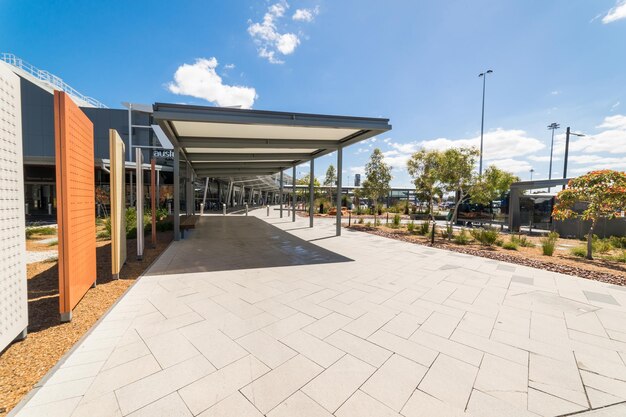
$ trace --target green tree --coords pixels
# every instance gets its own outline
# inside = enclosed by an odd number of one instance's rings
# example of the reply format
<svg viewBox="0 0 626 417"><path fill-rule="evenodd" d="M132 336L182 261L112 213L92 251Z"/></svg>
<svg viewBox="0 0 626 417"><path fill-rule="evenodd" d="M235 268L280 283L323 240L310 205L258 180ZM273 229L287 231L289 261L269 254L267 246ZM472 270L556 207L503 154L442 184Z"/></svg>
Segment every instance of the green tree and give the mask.
<svg viewBox="0 0 626 417"><path fill-rule="evenodd" d="M330 164L326 172L324 182L324 186L328 187L328 195L332 205L333 198L332 195L333 195L332 190L335 185L336 185L337 179L337 174L334 165Z"/></svg>
<svg viewBox="0 0 626 417"><path fill-rule="evenodd" d="M435 200L443 194L440 172L440 166L442 162L442 152L435 150L430 150L422 149L412 155L407 164L409 175L413 178L416 189L416 195L420 202L425 200L428 204L428 211L434 223L434 206Z"/></svg>
<svg viewBox="0 0 626 417"><path fill-rule="evenodd" d="M303 200L305 209L309 203L309 187L305 190L296 191L301 198L302 202ZM310 174L307 174L300 178L296 180L296 185L303 185L310 186ZM317 195L315 189L319 190L320 184L318 179L314 177L314 199Z"/></svg>
<svg viewBox="0 0 626 417"><path fill-rule="evenodd" d="M452 148L441 152L440 163L438 169L439 180L444 191L455 194L455 203L452 214L449 218L449 224L451 228L455 222L460 204L468 198L470 190L474 185L476 181L476 177L474 173L474 169L479 152L474 146L469 148ZM451 233L448 233L448 238L451 239Z"/></svg>
<svg viewBox="0 0 626 417"><path fill-rule="evenodd" d="M573 218L592 221L587 237L587 259L593 259L592 253L593 232L599 218L613 218L622 210L626 209L626 173L610 170L593 171L569 181L567 188L558 193L552 216L558 220ZM574 210L575 203L584 203L588 206L580 213Z"/></svg>
<svg viewBox="0 0 626 417"><path fill-rule="evenodd" d="M482 177L478 178L470 192L471 196L470 198L473 203L486 205L502 197L509 190L512 183L520 181L520 178L509 172L500 169L493 165L490 165L484 172Z"/></svg>
<svg viewBox="0 0 626 417"><path fill-rule="evenodd" d="M381 197L389 194L391 188L390 183L392 178L391 171L391 167L386 164L382 153L377 147L373 152L368 163L365 165L365 174L366 178L362 185L362 193L373 201L375 206L375 217L378 209L378 202Z"/></svg>

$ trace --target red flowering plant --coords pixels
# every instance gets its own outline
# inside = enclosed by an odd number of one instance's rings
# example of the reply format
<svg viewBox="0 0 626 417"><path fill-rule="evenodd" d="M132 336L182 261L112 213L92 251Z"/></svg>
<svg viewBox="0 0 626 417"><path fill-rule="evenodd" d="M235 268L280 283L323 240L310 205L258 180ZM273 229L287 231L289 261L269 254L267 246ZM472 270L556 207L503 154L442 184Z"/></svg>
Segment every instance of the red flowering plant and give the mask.
<svg viewBox="0 0 626 417"><path fill-rule="evenodd" d="M613 218L626 208L626 172L622 172L610 170L593 171L569 181L567 188L558 193L552 215L555 219L560 220L571 218L578 218L592 221L587 237L587 259L592 259L592 246L593 232L598 220L602 218ZM575 203L587 203L587 208L580 213L573 210Z"/></svg>

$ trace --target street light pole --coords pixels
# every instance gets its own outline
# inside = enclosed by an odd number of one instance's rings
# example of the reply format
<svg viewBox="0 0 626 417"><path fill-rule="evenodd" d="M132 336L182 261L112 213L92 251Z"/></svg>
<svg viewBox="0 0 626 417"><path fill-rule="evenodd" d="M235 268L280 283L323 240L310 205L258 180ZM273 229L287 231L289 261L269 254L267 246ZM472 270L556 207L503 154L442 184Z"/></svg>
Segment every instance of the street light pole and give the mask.
<svg viewBox="0 0 626 417"><path fill-rule="evenodd" d="M493 73L492 69L478 75L483 78L483 85L482 104L481 127L480 151L479 170L479 175L482 176L483 156L483 145L484 123L484 119L485 99L486 77L487 74Z"/></svg>
<svg viewBox="0 0 626 417"><path fill-rule="evenodd" d="M530 179L532 182L534 170L532 167L530 170Z"/></svg>
<svg viewBox="0 0 626 417"><path fill-rule="evenodd" d="M584 134L571 132L569 125L566 129L566 142L565 146L564 163L564 168L563 179L567 179L567 167L568 163L569 145L570 135L581 137L585 136ZM565 185L563 185L562 189L565 189Z"/></svg>
<svg viewBox="0 0 626 417"><path fill-rule="evenodd" d="M551 180L552 171L553 157L554 136L555 130L560 128L559 124L555 122L554 122L547 127L550 130L552 130L551 141L550 159L549 166L549 178L547 179ZM548 187L548 192L550 192L551 188L552 187Z"/></svg>

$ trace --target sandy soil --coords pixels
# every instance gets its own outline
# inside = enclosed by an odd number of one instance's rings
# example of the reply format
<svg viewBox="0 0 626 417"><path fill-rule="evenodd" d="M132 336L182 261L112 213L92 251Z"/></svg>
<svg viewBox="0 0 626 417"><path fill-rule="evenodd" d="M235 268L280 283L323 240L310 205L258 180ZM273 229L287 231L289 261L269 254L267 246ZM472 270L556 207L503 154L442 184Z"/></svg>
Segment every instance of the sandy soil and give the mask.
<svg viewBox="0 0 626 417"><path fill-rule="evenodd" d="M597 258L593 260L589 260L571 255L570 249L585 243L574 239L559 239L554 255L550 257L543 255L540 244L540 237L533 236L527 238L534 243L536 247L520 247L516 250L506 250L498 246L486 247L473 243L466 245L459 245L444 239L437 233L434 246L449 250L548 270L589 279L612 283L618 285L626 285L626 263ZM375 228L360 224L351 225L351 229L358 230L386 237L424 245L430 245L430 237L422 236L408 233L406 228L396 229L384 226ZM500 236L505 242L510 239L508 235Z"/></svg>

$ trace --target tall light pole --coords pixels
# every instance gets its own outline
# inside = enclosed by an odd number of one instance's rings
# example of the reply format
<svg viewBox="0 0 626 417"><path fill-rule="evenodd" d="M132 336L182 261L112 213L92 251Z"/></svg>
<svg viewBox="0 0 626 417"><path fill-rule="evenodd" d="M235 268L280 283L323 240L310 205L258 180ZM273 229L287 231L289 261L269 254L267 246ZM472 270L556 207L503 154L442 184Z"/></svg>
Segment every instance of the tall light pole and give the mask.
<svg viewBox="0 0 626 417"><path fill-rule="evenodd" d="M483 86L482 105L481 128L480 152L479 171L479 175L482 176L483 154L483 144L484 122L485 96L486 75L494 72L492 70L488 70L478 75L483 78Z"/></svg>
<svg viewBox="0 0 626 417"><path fill-rule="evenodd" d="M553 156L554 136L555 130L560 128L559 124L555 122L554 122L546 127L550 130L552 130L551 141L550 159L549 166L549 178L547 179L551 180L552 170ZM548 192L550 192L551 188L552 187L548 187Z"/></svg>
<svg viewBox="0 0 626 417"><path fill-rule="evenodd" d="M532 167L530 170L530 179L532 182L534 170Z"/></svg>
<svg viewBox="0 0 626 417"><path fill-rule="evenodd" d="M567 179L567 167L568 163L569 145L570 135L581 137L585 136L584 134L580 133L571 132L569 125L566 129L566 142L565 146L564 163L564 168L563 179ZM565 185L563 185L562 189L565 189Z"/></svg>

